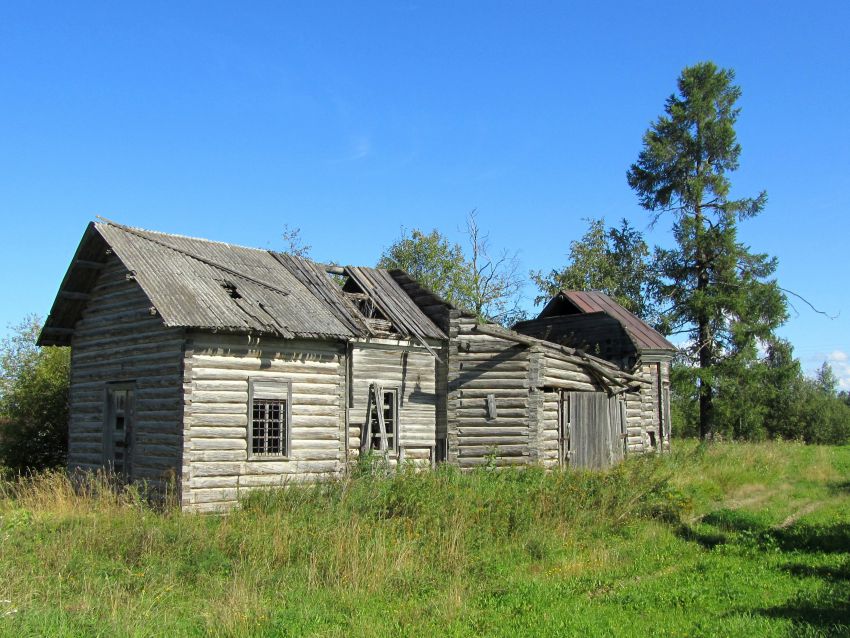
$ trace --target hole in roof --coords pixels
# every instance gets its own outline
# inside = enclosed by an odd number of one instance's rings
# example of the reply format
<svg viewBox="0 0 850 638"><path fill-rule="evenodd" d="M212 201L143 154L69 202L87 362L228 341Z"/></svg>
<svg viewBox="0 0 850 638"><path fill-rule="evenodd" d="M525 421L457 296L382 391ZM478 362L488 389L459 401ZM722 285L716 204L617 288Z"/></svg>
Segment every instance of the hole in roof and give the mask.
<svg viewBox="0 0 850 638"><path fill-rule="evenodd" d="M348 279L348 275L342 275L330 272L325 272L326 276L336 285L342 289L346 284Z"/></svg>
<svg viewBox="0 0 850 638"><path fill-rule="evenodd" d="M373 319L386 320L386 318L377 307L371 298L362 293L345 293L348 297L355 305L362 316L367 319Z"/></svg>
<svg viewBox="0 0 850 638"><path fill-rule="evenodd" d="M221 285L231 298L236 299L241 299L242 297L240 293L239 293L235 284L229 281L221 281Z"/></svg>

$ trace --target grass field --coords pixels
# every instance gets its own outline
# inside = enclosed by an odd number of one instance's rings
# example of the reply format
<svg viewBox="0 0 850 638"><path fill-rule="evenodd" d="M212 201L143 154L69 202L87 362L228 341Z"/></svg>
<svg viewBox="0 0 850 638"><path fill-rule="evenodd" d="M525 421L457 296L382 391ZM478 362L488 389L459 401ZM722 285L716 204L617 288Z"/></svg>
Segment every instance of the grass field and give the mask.
<svg viewBox="0 0 850 638"><path fill-rule="evenodd" d="M93 483L85 494L75 493L60 475L0 485L0 635L19 636L444 636L850 636L850 447L832 448L783 443L715 445L707 449L679 442L675 453L660 459L633 459L607 474L480 471L462 475L452 470L378 478L365 473L327 486L281 490L248 498L241 510L225 517L197 516L153 509L130 492L117 496Z"/></svg>

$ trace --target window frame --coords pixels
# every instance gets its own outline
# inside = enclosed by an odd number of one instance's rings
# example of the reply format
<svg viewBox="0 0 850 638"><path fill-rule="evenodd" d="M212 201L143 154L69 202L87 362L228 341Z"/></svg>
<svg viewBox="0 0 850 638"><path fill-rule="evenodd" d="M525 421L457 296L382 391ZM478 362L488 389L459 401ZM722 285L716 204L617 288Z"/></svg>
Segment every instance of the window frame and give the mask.
<svg viewBox="0 0 850 638"><path fill-rule="evenodd" d="M101 457L103 466L108 468L114 474L128 480L132 478L134 447L135 449L135 431L136 411L135 406L137 390L136 381L110 381L105 384L103 397L104 413L104 421ZM124 424L122 428L124 435L122 443L122 470L118 472L115 468L116 436L116 417L117 413L114 406L116 392L125 392L125 403L123 411Z"/></svg>
<svg viewBox="0 0 850 638"><path fill-rule="evenodd" d="M289 378L281 377L254 376L248 378L248 392L246 432L247 456L248 460L265 461L287 461L291 459L292 453L291 447L292 437L292 382ZM265 400L276 400L285 401L285 408L282 412L282 416L285 420L282 428L281 439L281 454L255 453L253 449L254 404L255 399L260 401ZM258 397L254 386L258 383L267 383L280 384L282 396L277 397L263 396L265 392L260 392Z"/></svg>
<svg viewBox="0 0 850 638"><path fill-rule="evenodd" d="M384 404L384 395L389 394L393 397L391 405L393 414L393 421L392 446L387 448L386 454L395 456L399 453L400 447L399 437L400 433L399 422L399 399L400 389L397 387L382 387L381 388L382 395L380 405L376 405L376 410L379 409L383 410ZM372 430L372 423L370 417L369 428L370 426L369 437L369 451L380 453L381 449L372 447L372 441L375 435Z"/></svg>

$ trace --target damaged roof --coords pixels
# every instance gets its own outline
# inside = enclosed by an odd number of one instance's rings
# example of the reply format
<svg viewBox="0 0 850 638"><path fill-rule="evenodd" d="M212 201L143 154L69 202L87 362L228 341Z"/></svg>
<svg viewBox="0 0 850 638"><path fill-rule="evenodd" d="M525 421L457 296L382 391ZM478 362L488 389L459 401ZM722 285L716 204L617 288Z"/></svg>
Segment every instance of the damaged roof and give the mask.
<svg viewBox="0 0 850 638"><path fill-rule="evenodd" d="M137 282L166 326L241 333L265 333L287 338L320 338L345 339L374 336L374 332L321 265L296 256L230 244L133 228L110 222L90 223L63 281L39 340L40 345L68 345L75 324L80 317L102 266L111 250ZM361 271L369 271L370 293L391 321L398 336L422 338L445 338L444 334L414 305L390 276L374 269L358 269L358 279L365 277ZM344 273L353 277L352 268L346 268Z"/></svg>
<svg viewBox="0 0 850 638"><path fill-rule="evenodd" d="M395 325L403 329L406 333L423 337L439 339L443 339L447 337L424 313L389 272L383 269L363 267L347 267L346 271L359 288L371 298L386 317Z"/></svg>
<svg viewBox="0 0 850 638"><path fill-rule="evenodd" d="M601 312L617 320L632 340L637 348L644 351L651 350L675 351L676 347L660 333L602 292L596 291L580 291L562 290L548 302L539 315L537 319L575 314L588 314Z"/></svg>

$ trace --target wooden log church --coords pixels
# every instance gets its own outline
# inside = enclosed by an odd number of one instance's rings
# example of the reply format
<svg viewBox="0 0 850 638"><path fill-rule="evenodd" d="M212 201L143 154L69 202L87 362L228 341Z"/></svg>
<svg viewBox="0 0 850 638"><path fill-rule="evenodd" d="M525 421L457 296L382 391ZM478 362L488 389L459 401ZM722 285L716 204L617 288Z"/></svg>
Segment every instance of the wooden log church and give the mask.
<svg viewBox="0 0 850 638"><path fill-rule="evenodd" d="M108 221L88 225L41 333L39 344L71 346L69 470L107 469L155 487L176 480L183 508L194 512L231 508L248 489L340 476L363 453L379 455L389 462L428 466L445 461L468 469L482 464L605 467L627 455L669 447L669 365L674 349L661 335L600 293L563 292L552 300L537 319L504 330L450 305L399 270L327 266L287 254L132 228Z"/></svg>

